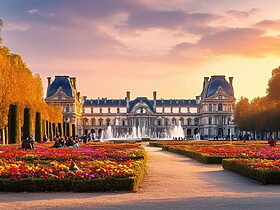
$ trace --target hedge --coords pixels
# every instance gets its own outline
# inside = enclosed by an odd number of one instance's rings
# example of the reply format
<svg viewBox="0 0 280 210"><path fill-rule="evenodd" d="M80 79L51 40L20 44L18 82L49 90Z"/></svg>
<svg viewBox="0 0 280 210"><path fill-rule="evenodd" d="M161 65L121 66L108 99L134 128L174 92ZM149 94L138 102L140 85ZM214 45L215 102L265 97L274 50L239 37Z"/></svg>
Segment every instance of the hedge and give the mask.
<svg viewBox="0 0 280 210"><path fill-rule="evenodd" d="M179 149L168 146L162 146L162 150L172 152L178 154L180 154L193 159L197 160L199 162L209 164L222 164L222 160L230 157L218 157L202 154L201 153L189 150L187 150Z"/></svg>
<svg viewBox="0 0 280 210"><path fill-rule="evenodd" d="M280 184L280 172L275 171L263 170L249 167L248 165L238 163L238 159L233 159L225 159L222 161L222 165L224 169L234 172L239 174L253 179L263 184Z"/></svg>

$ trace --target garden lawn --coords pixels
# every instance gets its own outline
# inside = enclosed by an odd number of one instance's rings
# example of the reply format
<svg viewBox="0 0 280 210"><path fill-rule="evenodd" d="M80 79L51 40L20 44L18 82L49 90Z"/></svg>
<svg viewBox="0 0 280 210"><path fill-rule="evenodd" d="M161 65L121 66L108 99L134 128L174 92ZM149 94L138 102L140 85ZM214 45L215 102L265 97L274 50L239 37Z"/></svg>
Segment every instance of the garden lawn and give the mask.
<svg viewBox="0 0 280 210"><path fill-rule="evenodd" d="M106 191L136 191L144 175L146 156L145 150L138 144L126 143L122 144L110 143L90 143L78 148L50 148L50 144L41 144L35 145L36 150L21 150L20 145L0 146L0 191L72 191L83 192Z"/></svg>

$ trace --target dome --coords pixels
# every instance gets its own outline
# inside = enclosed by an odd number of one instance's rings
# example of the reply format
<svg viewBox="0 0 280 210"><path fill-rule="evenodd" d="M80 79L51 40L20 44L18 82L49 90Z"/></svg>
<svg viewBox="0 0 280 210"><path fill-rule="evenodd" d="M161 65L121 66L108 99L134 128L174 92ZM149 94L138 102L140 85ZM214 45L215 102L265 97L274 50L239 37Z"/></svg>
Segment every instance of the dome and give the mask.
<svg viewBox="0 0 280 210"><path fill-rule="evenodd" d="M233 96L234 96L234 92L232 87L225 78L225 76L212 76L208 84L207 89L205 95L206 98L211 96L215 94L220 86L221 87L228 95Z"/></svg>
<svg viewBox="0 0 280 210"><path fill-rule="evenodd" d="M47 93L47 97L49 97L56 93L59 88L61 87L63 91L64 91L67 96L72 97L73 97L73 92L69 77L70 76L55 76L55 80L52 82L48 88Z"/></svg>

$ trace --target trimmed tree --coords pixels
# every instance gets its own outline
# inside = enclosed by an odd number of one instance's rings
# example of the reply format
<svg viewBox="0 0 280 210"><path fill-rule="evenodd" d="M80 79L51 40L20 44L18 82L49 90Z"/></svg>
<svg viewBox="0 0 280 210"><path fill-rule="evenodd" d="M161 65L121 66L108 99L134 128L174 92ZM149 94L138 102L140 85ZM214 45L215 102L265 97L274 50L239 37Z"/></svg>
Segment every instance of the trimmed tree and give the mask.
<svg viewBox="0 0 280 210"><path fill-rule="evenodd" d="M23 139L26 140L31 134L31 109L27 107L25 108L24 109L24 117L23 132Z"/></svg>
<svg viewBox="0 0 280 210"><path fill-rule="evenodd" d="M35 141L40 143L42 140L42 125L41 114L40 112L36 112L35 128Z"/></svg>
<svg viewBox="0 0 280 210"><path fill-rule="evenodd" d="M49 135L52 141L53 137L52 128L52 124L53 123L49 122L49 127L48 125L49 129Z"/></svg>
<svg viewBox="0 0 280 210"><path fill-rule="evenodd" d="M63 137L66 136L67 136L67 131L66 124L67 123L63 122Z"/></svg>
<svg viewBox="0 0 280 210"><path fill-rule="evenodd" d="M54 123L52 123L52 128L53 136L56 136L57 135L56 130L56 124Z"/></svg>
<svg viewBox="0 0 280 210"><path fill-rule="evenodd" d="M74 136L76 136L75 124L72 124L72 136L76 137Z"/></svg>
<svg viewBox="0 0 280 210"><path fill-rule="evenodd" d="M20 133L19 118L18 109L18 105L12 104L11 104L9 108L8 121L8 142L9 144L13 144L20 143Z"/></svg>
<svg viewBox="0 0 280 210"><path fill-rule="evenodd" d="M60 123L58 123L58 132L61 137L65 136L63 134L62 124Z"/></svg>

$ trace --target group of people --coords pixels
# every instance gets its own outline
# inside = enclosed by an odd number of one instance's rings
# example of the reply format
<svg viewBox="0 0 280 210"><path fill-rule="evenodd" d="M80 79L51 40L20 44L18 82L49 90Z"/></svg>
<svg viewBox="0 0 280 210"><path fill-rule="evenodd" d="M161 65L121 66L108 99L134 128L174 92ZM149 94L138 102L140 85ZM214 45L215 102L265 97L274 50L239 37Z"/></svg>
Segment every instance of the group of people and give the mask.
<svg viewBox="0 0 280 210"><path fill-rule="evenodd" d="M34 149L34 140L33 135L30 135L27 139L23 139L22 142L22 149L26 150L30 149Z"/></svg>
<svg viewBox="0 0 280 210"><path fill-rule="evenodd" d="M54 140L55 142L53 146L51 147L54 148L70 147L80 147L78 140L77 140L72 137L59 138L58 135Z"/></svg>

